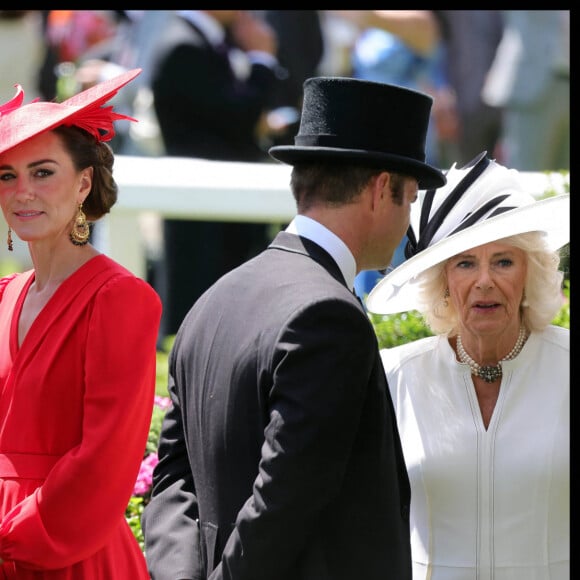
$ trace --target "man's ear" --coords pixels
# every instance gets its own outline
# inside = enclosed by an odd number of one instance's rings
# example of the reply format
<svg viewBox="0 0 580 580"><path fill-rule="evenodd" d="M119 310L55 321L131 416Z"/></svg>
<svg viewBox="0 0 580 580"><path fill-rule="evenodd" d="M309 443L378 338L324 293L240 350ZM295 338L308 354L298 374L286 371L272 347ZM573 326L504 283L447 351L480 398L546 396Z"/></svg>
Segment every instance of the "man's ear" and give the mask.
<svg viewBox="0 0 580 580"><path fill-rule="evenodd" d="M386 197L391 197L390 183L391 175L389 172L384 171L378 174L374 180L373 195L373 208L377 202L384 202Z"/></svg>

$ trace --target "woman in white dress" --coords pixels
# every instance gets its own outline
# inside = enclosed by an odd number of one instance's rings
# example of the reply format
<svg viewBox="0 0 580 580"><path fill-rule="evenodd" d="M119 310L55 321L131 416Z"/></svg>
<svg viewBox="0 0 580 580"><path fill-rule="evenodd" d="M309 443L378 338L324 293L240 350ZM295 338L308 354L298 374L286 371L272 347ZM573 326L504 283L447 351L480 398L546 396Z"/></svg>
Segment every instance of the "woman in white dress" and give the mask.
<svg viewBox="0 0 580 580"><path fill-rule="evenodd" d="M383 314L419 310L435 335L381 352L394 404L411 484L411 534L414 580L560 580L569 578L570 457L569 452L569 330L550 324L564 302L559 249L569 241L569 194L536 201L523 190L517 172L495 163L483 153L462 169L450 168L444 188L427 191L410 222L408 260L380 281L367 298L368 311Z"/></svg>

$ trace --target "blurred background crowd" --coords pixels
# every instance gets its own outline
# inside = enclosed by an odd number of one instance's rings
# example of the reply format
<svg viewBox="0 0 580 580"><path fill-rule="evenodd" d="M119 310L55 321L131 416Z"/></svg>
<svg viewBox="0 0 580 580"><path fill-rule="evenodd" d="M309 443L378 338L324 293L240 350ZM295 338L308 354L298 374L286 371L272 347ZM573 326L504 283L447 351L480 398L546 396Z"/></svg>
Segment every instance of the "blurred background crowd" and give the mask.
<svg viewBox="0 0 580 580"><path fill-rule="evenodd" d="M177 156L232 161L273 162L266 153L272 145L291 143L298 128L303 81L312 75L349 76L401 85L429 93L434 99L427 145L427 162L444 169L456 162L461 165L485 150L500 163L524 171L557 171L570 169L570 10L259 10L171 11L149 10L0 10L0 104L14 96L16 83L24 87L26 103L35 98L60 101L89 86L137 66L144 71L118 98L117 107L140 123L120 123L112 147L118 155ZM239 224L166 219L157 224L161 245L152 252L149 278L165 302L161 336L173 335L190 305L217 277L262 249L275 233L265 224Z"/></svg>

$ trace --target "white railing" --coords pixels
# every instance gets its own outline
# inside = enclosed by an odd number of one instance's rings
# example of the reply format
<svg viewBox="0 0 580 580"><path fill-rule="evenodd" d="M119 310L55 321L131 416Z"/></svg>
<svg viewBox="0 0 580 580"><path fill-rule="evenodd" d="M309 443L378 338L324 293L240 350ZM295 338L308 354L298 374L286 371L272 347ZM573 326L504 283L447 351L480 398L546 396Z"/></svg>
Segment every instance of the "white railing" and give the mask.
<svg viewBox="0 0 580 580"><path fill-rule="evenodd" d="M210 161L190 158L162 157L157 158L116 156L114 175L119 187L118 201L98 232L96 241L102 250L141 277L145 274L145 256L146 244L159 235L156 220L163 217L206 220L252 222L280 224L290 221L295 212L296 208L289 186L291 167L277 162L253 163Z"/></svg>
<svg viewBox="0 0 580 580"><path fill-rule="evenodd" d="M289 187L291 167L277 162L251 163L226 162L174 157L135 157L118 155L115 162L114 175L119 187L118 201L108 216L102 220L96 231L95 244L103 251L141 277L145 275L145 252L152 239L159 234L155 225L161 217L284 224L291 220L295 213L296 207ZM538 198L549 188L562 192L569 180L568 174L536 172L522 174L527 189Z"/></svg>

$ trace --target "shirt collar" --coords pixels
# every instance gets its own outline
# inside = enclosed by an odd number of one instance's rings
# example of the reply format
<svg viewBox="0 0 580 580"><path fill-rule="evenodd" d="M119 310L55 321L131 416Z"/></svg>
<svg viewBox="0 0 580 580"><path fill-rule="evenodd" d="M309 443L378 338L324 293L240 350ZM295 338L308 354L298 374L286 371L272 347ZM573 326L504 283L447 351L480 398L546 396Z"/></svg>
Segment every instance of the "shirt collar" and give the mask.
<svg viewBox="0 0 580 580"><path fill-rule="evenodd" d="M304 215L296 215L286 229L287 232L295 234L308 239L316 243L329 253L336 262L340 269L348 288L352 290L354 287L354 282L356 274L356 262L354 257L348 247L337 235L320 223Z"/></svg>
<svg viewBox="0 0 580 580"><path fill-rule="evenodd" d="M211 44L217 47L225 41L225 30L221 24L214 18L212 16L201 10L177 10L178 15L185 19L199 28Z"/></svg>

